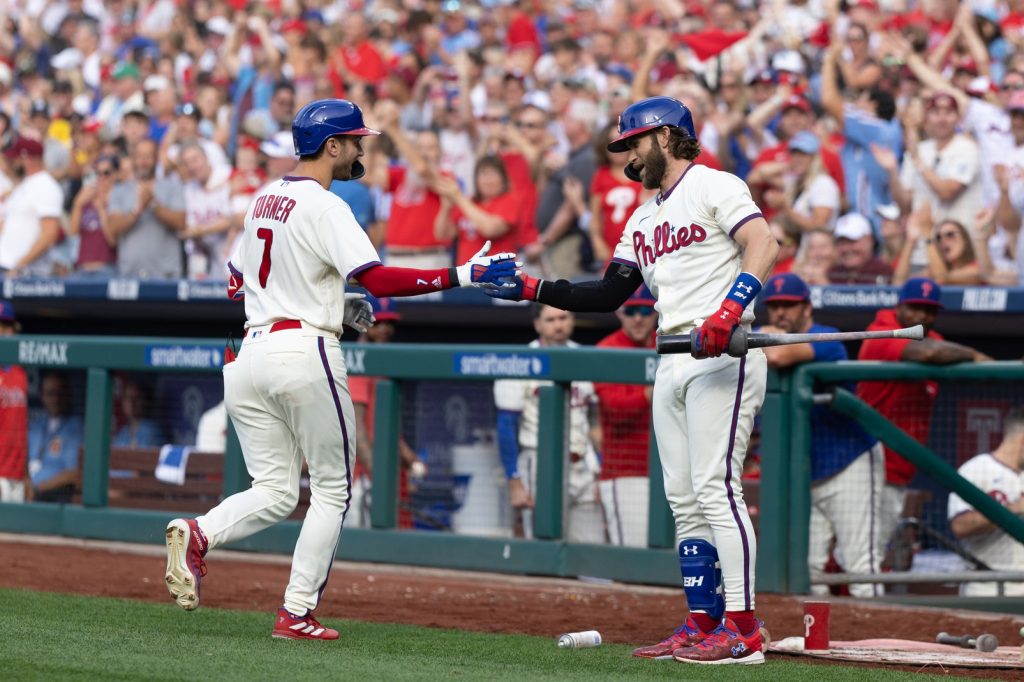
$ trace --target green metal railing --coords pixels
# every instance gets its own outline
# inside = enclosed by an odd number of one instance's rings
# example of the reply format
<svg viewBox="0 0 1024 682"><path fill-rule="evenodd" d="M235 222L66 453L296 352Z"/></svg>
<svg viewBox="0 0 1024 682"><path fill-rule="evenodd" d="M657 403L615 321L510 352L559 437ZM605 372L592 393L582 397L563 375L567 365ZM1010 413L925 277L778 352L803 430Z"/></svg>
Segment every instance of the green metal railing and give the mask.
<svg viewBox="0 0 1024 682"><path fill-rule="evenodd" d="M373 482L371 529L347 529L338 556L346 559L492 571L570 576L588 575L630 582L679 585L673 521L665 499L656 442L651 438L650 457L649 547L644 549L568 544L561 539L564 514L563 476L566 470L567 400L571 381L653 384L658 358L653 352L585 348L537 349L520 346L388 345L344 345L348 373L383 377L376 387ZM397 530L399 409L402 381L490 381L503 378L549 379L553 385L542 390L534 540L462 536L448 533ZM175 514L107 507L109 465L112 371L221 373L223 345L203 339L106 338L21 336L0 338L0 363L87 371L82 505L0 505L0 530L155 543L163 542L163 527ZM810 500L810 414L815 386L870 379L1024 381L1024 364L995 363L937 367L906 363L808 363L785 375L770 372L761 421L761 472L757 586L761 592L803 593L808 590L807 553ZM1021 520L1008 517L934 455L847 394L838 391L834 407L852 415L871 432L929 472L1016 537L1023 538ZM287 521L235 545L239 549L289 553L297 537L299 522ZM229 423L223 487L225 497L250 485L238 441Z"/></svg>
<svg viewBox="0 0 1024 682"><path fill-rule="evenodd" d="M762 582L766 576L778 591L804 593L809 589L807 558L809 540L810 496L811 411L815 390L832 385L832 408L854 419L867 431L907 459L946 488L956 493L1004 531L1024 543L1024 522L958 474L946 461L894 425L879 413L847 391L834 385L865 380L918 380L1024 382L1024 365L1017 362L968 363L942 367L912 363L848 362L810 363L800 366L769 387L762 423L762 454L769 459L761 465L767 476L772 477L789 470L788 494L775 498L768 490L786 490L786 483L762 480L762 495L772 510L762 509L762 513L773 518L789 518L789 523L770 528L769 533L780 532L776 547L787 548L770 566L782 572L759 577ZM763 525L761 547L766 545ZM770 466L772 461L783 466Z"/></svg>
<svg viewBox="0 0 1024 682"><path fill-rule="evenodd" d="M562 541L569 385L575 380L652 384L658 357L646 351L591 349L532 349L520 346L380 345L345 345L344 350L349 373L380 376L376 391L371 529L347 529L339 554L342 558L486 570L563 575L587 575L640 582L678 584L678 565L674 550L674 529L665 499L656 445L651 438L650 549L570 545ZM399 388L403 380L491 381L504 378L549 379L553 384L541 390L541 411L534 541L457 536L451 534L396 530L398 497ZM174 514L107 507L111 421L111 371L220 373L224 346L210 340L109 337L105 338L21 336L0 339L0 362L67 370L87 370L82 505L0 505L0 530L53 533L84 537L159 542L163 526ZM287 521L237 544L238 548L268 551L291 551L300 524ZM229 423L229 443L225 454L224 497L250 485L237 439Z"/></svg>

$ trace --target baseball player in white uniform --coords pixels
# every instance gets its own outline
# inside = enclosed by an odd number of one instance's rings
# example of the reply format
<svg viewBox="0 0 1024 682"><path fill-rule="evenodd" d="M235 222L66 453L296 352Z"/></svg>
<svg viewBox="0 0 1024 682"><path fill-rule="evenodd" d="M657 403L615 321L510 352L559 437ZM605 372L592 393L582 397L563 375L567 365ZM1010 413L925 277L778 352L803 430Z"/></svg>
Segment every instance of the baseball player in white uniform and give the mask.
<svg viewBox="0 0 1024 682"><path fill-rule="evenodd" d="M509 499L514 510L521 511L523 535L532 539L534 496L536 488L537 454L539 424L539 388L553 384L549 381L505 379L494 382L495 403L498 411L497 428L499 451L509 485ZM596 417L597 396L592 382L572 382L570 389L569 432L569 464L566 493L567 511L565 538L570 542L600 544L605 542L605 523L597 495L597 482L601 467L591 441L591 425ZM534 311L534 325L540 337L528 345L532 348L545 347L579 347L570 339L574 325L573 315L566 311L538 304Z"/></svg>
<svg viewBox="0 0 1024 682"><path fill-rule="evenodd" d="M373 320L367 303L344 293L346 281L354 279L376 296L403 296L460 286L496 286L498 276L512 276L516 267L513 254L485 255L487 247L459 268L424 270L385 267L346 203L328 190L333 180L350 180L363 175L361 137L379 134L364 125L360 108L345 100L319 100L306 105L294 118L293 135L299 162L293 174L270 183L257 194L246 213L244 233L230 262L229 296L240 297L244 290L246 333L238 358L224 367L225 403L241 444L253 487L230 497L202 517L173 520L166 529L167 561L165 580L172 597L187 611L199 607L201 578L207 573L203 557L210 548L242 539L288 517L298 502L300 473L304 459L310 475L311 502L295 547L291 576L272 634L275 638L335 640L339 632L321 625L312 615L324 591L351 497L351 472L355 450L355 420L339 338L343 322L363 332Z"/></svg>
<svg viewBox="0 0 1024 682"><path fill-rule="evenodd" d="M662 358L654 386L652 411L668 501L674 514L682 577L690 613L685 623L660 644L635 650L633 655L709 664L764 662L760 625L755 616L754 578L756 542L741 488L741 472L754 417L764 398L767 359L759 349L741 358L721 357L736 326L748 326L754 315L749 308L774 263L779 248L744 182L732 175L692 163L700 151L690 112L680 101L666 97L651 97L628 106L619 118L619 137L608 146L611 151L630 151L626 175L659 193L640 206L630 218L602 280L590 282L544 281L520 274L514 287L488 293L499 298L533 300L574 311L614 311L643 282L658 300L659 334L682 334L697 329L694 356L669 355Z"/></svg>
<svg viewBox="0 0 1024 682"><path fill-rule="evenodd" d="M1010 411L1004 419L1002 442L992 453L979 454L966 462L958 469L958 473L1018 516L1024 515L1024 406ZM955 493L950 493L947 511L951 530L968 552L994 570L1019 570L1024 564L1024 545L997 527ZM961 585L960 594L967 596L997 596L997 583L970 582ZM1024 596L1024 583L1017 582L1004 584L1005 596Z"/></svg>

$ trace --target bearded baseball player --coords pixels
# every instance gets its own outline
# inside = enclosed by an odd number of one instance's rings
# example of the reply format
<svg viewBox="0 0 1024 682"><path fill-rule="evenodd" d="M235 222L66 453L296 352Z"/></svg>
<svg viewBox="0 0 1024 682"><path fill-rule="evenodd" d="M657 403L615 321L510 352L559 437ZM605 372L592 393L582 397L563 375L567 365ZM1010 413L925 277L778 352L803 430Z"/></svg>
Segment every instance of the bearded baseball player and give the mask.
<svg viewBox="0 0 1024 682"><path fill-rule="evenodd" d="M332 181L357 179L364 174L362 137L380 134L365 126L359 107L343 99L313 101L298 112L293 123L293 138L299 162L293 173L271 183L257 194L246 213L244 233L230 262L229 296L245 299L246 333L238 358L224 367L226 409L238 433L252 487L228 498L202 517L173 520L166 529L167 561L165 580L171 596L187 611L199 607L201 578L206 574L204 556L210 548L243 539L288 517L297 506L303 458L309 470L311 500L294 552L291 576L271 635L279 638L325 640L338 639L338 631L322 626L313 615L325 588L351 497L351 473L356 447L354 412L339 338L343 323L364 332L372 321L368 303L344 292L346 281L354 279L376 296L407 296L460 286L497 287L515 274L514 254L485 255L489 244L462 267L427 270L385 267L345 201L328 191Z"/></svg>
<svg viewBox="0 0 1024 682"><path fill-rule="evenodd" d="M765 397L766 357L757 349L738 359L722 355L736 326L748 327L754 315L749 308L776 259L778 246L744 182L733 175L693 164L700 151L690 110L675 98L651 97L629 105L619 117L619 136L608 145L609 152L629 151L626 176L659 193L634 211L602 279L588 282L544 281L521 274L514 279L515 287L486 292L498 298L530 300L573 311L614 311L644 282L657 300L660 334L682 334L698 329L693 355L667 355L662 358L654 386L652 411L668 500L674 515L683 585L690 613L683 625L661 643L633 651L636 656L706 664L756 664L764 662L760 624L755 617L754 577L756 542L741 488L741 472L754 417Z"/></svg>

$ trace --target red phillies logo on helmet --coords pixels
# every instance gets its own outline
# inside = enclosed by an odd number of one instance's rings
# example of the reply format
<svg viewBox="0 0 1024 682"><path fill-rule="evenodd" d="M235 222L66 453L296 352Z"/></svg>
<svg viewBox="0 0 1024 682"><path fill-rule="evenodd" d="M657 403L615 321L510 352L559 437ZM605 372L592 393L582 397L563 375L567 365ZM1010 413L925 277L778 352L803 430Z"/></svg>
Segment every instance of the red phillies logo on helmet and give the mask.
<svg viewBox="0 0 1024 682"><path fill-rule="evenodd" d="M668 222L664 222L653 229L653 246L648 244L646 234L640 231L634 231L632 238L637 263L641 265L650 265L663 255L671 253L695 243L703 242L708 237L705 228L695 224L674 229Z"/></svg>
<svg viewBox="0 0 1024 682"><path fill-rule="evenodd" d="M774 281L774 285L776 292L776 293L780 293L784 285L784 280L780 278Z"/></svg>
<svg viewBox="0 0 1024 682"><path fill-rule="evenodd" d="M921 282L921 287L922 295L927 298L931 296L932 284L929 282Z"/></svg>

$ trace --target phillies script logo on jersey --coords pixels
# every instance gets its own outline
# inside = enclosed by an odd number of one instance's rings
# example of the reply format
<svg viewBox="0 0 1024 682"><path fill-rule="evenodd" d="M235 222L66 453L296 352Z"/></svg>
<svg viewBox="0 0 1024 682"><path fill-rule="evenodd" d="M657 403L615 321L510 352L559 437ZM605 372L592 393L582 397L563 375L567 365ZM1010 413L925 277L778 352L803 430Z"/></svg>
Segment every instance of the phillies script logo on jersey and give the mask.
<svg viewBox="0 0 1024 682"><path fill-rule="evenodd" d="M707 231L702 226L695 224L674 228L666 221L653 228L653 245L647 243L647 235L641 231L634 231L632 237L637 263L643 266L650 265L663 255L672 253L680 249L688 247L692 244L703 242L707 237Z"/></svg>

